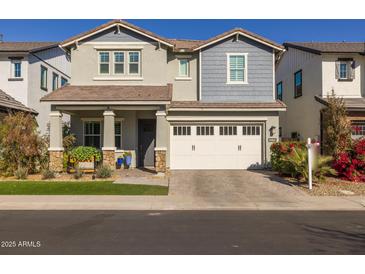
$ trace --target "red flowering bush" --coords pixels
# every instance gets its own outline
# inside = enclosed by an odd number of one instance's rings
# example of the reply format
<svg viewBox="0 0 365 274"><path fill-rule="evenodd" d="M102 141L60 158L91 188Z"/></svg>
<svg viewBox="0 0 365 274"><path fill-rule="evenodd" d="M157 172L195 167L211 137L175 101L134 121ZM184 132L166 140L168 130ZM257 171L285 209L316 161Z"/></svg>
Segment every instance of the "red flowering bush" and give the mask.
<svg viewBox="0 0 365 274"><path fill-rule="evenodd" d="M333 168L338 172L340 178L345 179L351 181L365 181L365 171L364 173L365 165L365 138L362 138L353 142L349 149L343 152L338 153L335 157L335 160L333 164Z"/></svg>
<svg viewBox="0 0 365 274"><path fill-rule="evenodd" d="M273 143L270 148L271 152L271 163L272 169L278 172L283 175L289 175L293 174L293 167L291 163L286 160L286 156L287 156L291 153L293 153L294 148L299 149L297 150L302 150L306 149L306 144L303 142L291 141L287 141L285 142L281 142Z"/></svg>

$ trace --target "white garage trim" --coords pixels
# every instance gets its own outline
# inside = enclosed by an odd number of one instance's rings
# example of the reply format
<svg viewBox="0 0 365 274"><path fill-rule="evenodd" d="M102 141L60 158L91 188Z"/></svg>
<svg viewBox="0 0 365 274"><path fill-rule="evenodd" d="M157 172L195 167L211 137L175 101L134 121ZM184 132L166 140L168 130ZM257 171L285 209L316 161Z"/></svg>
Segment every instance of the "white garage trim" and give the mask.
<svg viewBox="0 0 365 274"><path fill-rule="evenodd" d="M207 116L198 116L200 117L194 116L195 117L189 116L169 116L165 119L170 122L175 121L185 121L189 122L196 121L222 121L226 123L228 119L229 121L244 122L248 122L252 121L254 122L267 121L267 118L259 117L249 117L245 118L241 116L233 116L227 117L221 116L217 117Z"/></svg>
<svg viewBox="0 0 365 274"><path fill-rule="evenodd" d="M225 122L223 123L216 122L204 123L171 123L170 130L170 169L237 169L260 168L265 164L266 146L266 122L244 122L238 123L234 121L230 123ZM214 128L214 134L211 133Z"/></svg>

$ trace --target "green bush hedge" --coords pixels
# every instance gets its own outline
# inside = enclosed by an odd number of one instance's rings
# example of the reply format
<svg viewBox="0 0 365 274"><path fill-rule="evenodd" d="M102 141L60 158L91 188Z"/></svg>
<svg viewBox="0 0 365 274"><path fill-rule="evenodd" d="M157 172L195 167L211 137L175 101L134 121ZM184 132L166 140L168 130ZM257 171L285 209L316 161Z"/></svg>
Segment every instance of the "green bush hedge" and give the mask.
<svg viewBox="0 0 365 274"><path fill-rule="evenodd" d="M97 149L93 147L83 146L78 146L70 151L69 155L74 161L78 162L93 161L95 156L95 160L100 162L101 158L101 152Z"/></svg>

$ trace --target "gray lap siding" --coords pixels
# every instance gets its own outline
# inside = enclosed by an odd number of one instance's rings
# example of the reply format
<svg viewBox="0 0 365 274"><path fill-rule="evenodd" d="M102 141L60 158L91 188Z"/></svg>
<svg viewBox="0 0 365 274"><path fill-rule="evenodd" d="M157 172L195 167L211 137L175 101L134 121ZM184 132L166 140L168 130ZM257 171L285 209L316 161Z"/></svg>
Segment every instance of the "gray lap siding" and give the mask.
<svg viewBox="0 0 365 274"><path fill-rule="evenodd" d="M216 102L223 101L235 101L258 102L264 102L273 101L273 75L274 71L273 62L273 52L271 48L244 37L240 36L239 40L235 42L234 38L229 38L202 50L201 55L201 96L202 101L212 101ZM237 84L233 85L227 84L227 53L247 53L247 67L248 69L247 74L248 84Z"/></svg>

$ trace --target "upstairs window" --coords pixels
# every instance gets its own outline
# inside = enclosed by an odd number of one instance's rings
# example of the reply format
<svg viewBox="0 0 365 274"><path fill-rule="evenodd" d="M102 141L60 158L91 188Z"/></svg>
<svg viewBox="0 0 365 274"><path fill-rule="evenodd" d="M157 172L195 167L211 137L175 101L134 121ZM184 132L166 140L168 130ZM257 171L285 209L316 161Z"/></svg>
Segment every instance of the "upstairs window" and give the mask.
<svg viewBox="0 0 365 274"><path fill-rule="evenodd" d="M140 52L129 52L129 74L139 74L140 72Z"/></svg>
<svg viewBox="0 0 365 274"><path fill-rule="evenodd" d="M336 62L336 68L335 66L336 74L336 79L339 80L353 80L355 77L355 63L352 58L351 60L350 58L348 59L344 58L337 61Z"/></svg>
<svg viewBox="0 0 365 274"><path fill-rule="evenodd" d="M179 62L179 77L189 77L189 60L187 59L180 59Z"/></svg>
<svg viewBox="0 0 365 274"><path fill-rule="evenodd" d="M62 77L61 78L61 87L67 84L68 82L68 80L66 78Z"/></svg>
<svg viewBox="0 0 365 274"><path fill-rule="evenodd" d="M58 87L59 79L59 75L55 73L53 73L52 76L52 89L53 91L57 89L58 89L59 85Z"/></svg>
<svg viewBox="0 0 365 274"><path fill-rule="evenodd" d="M22 76L22 71L21 60L12 60L12 73L11 77L14 78L21 78Z"/></svg>
<svg viewBox="0 0 365 274"><path fill-rule="evenodd" d="M302 96L302 70L298 70L294 75L294 97L297 98L301 96Z"/></svg>
<svg viewBox="0 0 365 274"><path fill-rule="evenodd" d="M241 53L243 54L233 53L231 54L227 54L227 84L243 84L247 83L247 54Z"/></svg>
<svg viewBox="0 0 365 274"><path fill-rule="evenodd" d="M114 73L117 74L124 74L124 52L114 52Z"/></svg>
<svg viewBox="0 0 365 274"><path fill-rule="evenodd" d="M110 63L109 56L109 52L99 52L99 74L109 74L109 61Z"/></svg>
<svg viewBox="0 0 365 274"><path fill-rule="evenodd" d="M280 82L276 85L276 99L281 100L282 102L283 98L283 84L284 83Z"/></svg>
<svg viewBox="0 0 365 274"><path fill-rule="evenodd" d="M41 81L40 85L41 89L47 91L47 75L48 71L46 67L42 66L41 67Z"/></svg>

